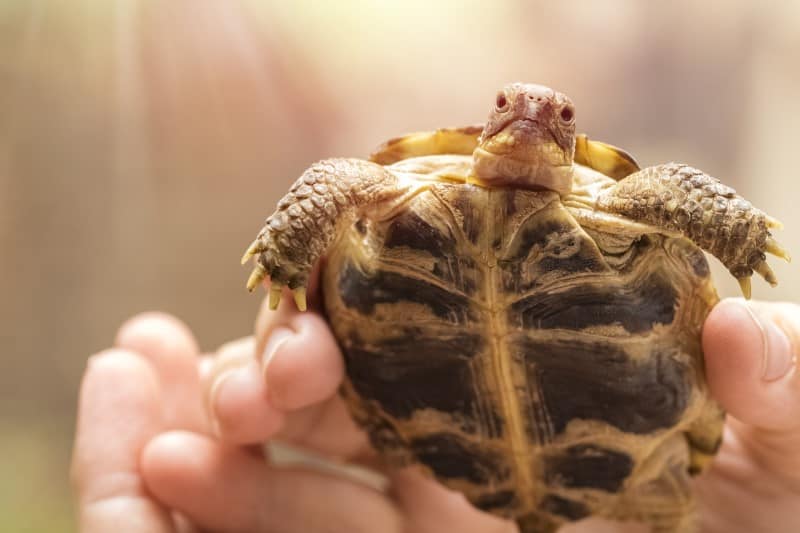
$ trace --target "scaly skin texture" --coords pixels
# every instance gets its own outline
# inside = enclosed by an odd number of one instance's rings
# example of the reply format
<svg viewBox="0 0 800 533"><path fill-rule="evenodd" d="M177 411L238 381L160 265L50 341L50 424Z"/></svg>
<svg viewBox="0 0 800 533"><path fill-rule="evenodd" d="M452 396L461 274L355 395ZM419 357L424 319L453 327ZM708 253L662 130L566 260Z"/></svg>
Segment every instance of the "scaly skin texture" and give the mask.
<svg viewBox="0 0 800 533"><path fill-rule="evenodd" d="M353 223L357 217L376 207L385 207L410 188L401 186L397 177L382 166L371 162L355 159L329 159L314 164L293 184L289 193L280 200L274 213L267 219L266 224L246 253L243 262L258 253L257 265L248 284L251 291L264 277L269 276L274 295L272 304L277 307L280 286L286 286L303 294L312 266L329 247L344 225ZM296 298L300 307L305 307L304 296Z"/></svg>
<svg viewBox="0 0 800 533"><path fill-rule="evenodd" d="M767 250L786 256L772 238L769 229L775 222L718 180L688 165L670 163L644 169L625 178L598 198L597 207L602 210L622 215L639 222L644 222L665 230L679 233L719 259L738 280L747 280L755 270L774 286L778 282L765 261Z"/></svg>

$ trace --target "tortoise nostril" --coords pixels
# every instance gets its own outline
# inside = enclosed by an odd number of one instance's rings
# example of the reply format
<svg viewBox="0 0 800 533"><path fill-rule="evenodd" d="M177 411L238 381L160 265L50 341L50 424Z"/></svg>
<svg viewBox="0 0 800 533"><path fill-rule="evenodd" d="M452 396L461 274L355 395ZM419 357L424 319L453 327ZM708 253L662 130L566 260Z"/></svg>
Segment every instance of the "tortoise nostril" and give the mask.
<svg viewBox="0 0 800 533"><path fill-rule="evenodd" d="M497 95L496 103L496 107L501 110L507 106L507 100L504 94L503 95L502 93Z"/></svg>

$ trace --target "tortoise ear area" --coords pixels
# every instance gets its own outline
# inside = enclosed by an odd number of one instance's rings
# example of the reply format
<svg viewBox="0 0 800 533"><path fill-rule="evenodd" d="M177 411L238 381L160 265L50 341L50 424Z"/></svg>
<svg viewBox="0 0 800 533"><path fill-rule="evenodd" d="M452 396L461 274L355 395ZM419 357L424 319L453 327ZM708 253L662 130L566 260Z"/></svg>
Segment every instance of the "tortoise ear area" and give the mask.
<svg viewBox="0 0 800 533"><path fill-rule="evenodd" d="M576 135L576 141L574 161L579 164L589 167L616 180L620 180L629 175L640 170L640 167L633 157L623 149L602 142L590 140L585 134Z"/></svg>

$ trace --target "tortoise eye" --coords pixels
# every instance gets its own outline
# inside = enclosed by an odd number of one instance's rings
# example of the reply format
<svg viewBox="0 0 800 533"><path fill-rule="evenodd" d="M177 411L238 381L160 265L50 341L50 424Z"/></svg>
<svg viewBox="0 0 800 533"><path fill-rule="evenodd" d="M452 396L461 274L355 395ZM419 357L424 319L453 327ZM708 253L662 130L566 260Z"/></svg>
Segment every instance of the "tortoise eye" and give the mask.
<svg viewBox="0 0 800 533"><path fill-rule="evenodd" d="M562 121L568 123L572 121L574 117L574 112L571 106L568 105L563 107L560 113L560 117Z"/></svg>
<svg viewBox="0 0 800 533"><path fill-rule="evenodd" d="M503 111L507 108L508 104L507 98L506 98L505 94L501 93L500 92L497 96L496 101L496 107L498 111Z"/></svg>

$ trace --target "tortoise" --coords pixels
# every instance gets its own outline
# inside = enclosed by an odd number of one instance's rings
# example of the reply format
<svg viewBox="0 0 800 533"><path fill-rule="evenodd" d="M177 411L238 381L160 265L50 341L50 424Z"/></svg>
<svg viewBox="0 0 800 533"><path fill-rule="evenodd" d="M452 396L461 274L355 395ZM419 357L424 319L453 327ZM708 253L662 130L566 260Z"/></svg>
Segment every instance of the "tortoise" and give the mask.
<svg viewBox="0 0 800 533"><path fill-rule="evenodd" d="M306 309L306 287L312 265L325 257L322 279L324 310L345 356L347 379L341 390L352 414L389 465L415 464L447 487L463 493L476 508L516 521L522 533L553 532L562 524L594 515L611 519L644 521L659 533L694 530L690 477L703 471L720 446L724 413L707 391L700 337L702 322L718 300L703 250L717 257L738 280L747 298L754 270L773 286L777 282L764 253L790 258L769 231L781 225L714 178L688 165L671 163L642 169L626 151L575 133L575 107L567 96L542 85L511 83L498 92L486 125L415 133L386 142L369 159L328 159L312 165L294 184L246 252L242 263L255 256L255 267L247 285L251 291L268 276L270 307L276 308L285 285L292 290L298 309Z"/></svg>

